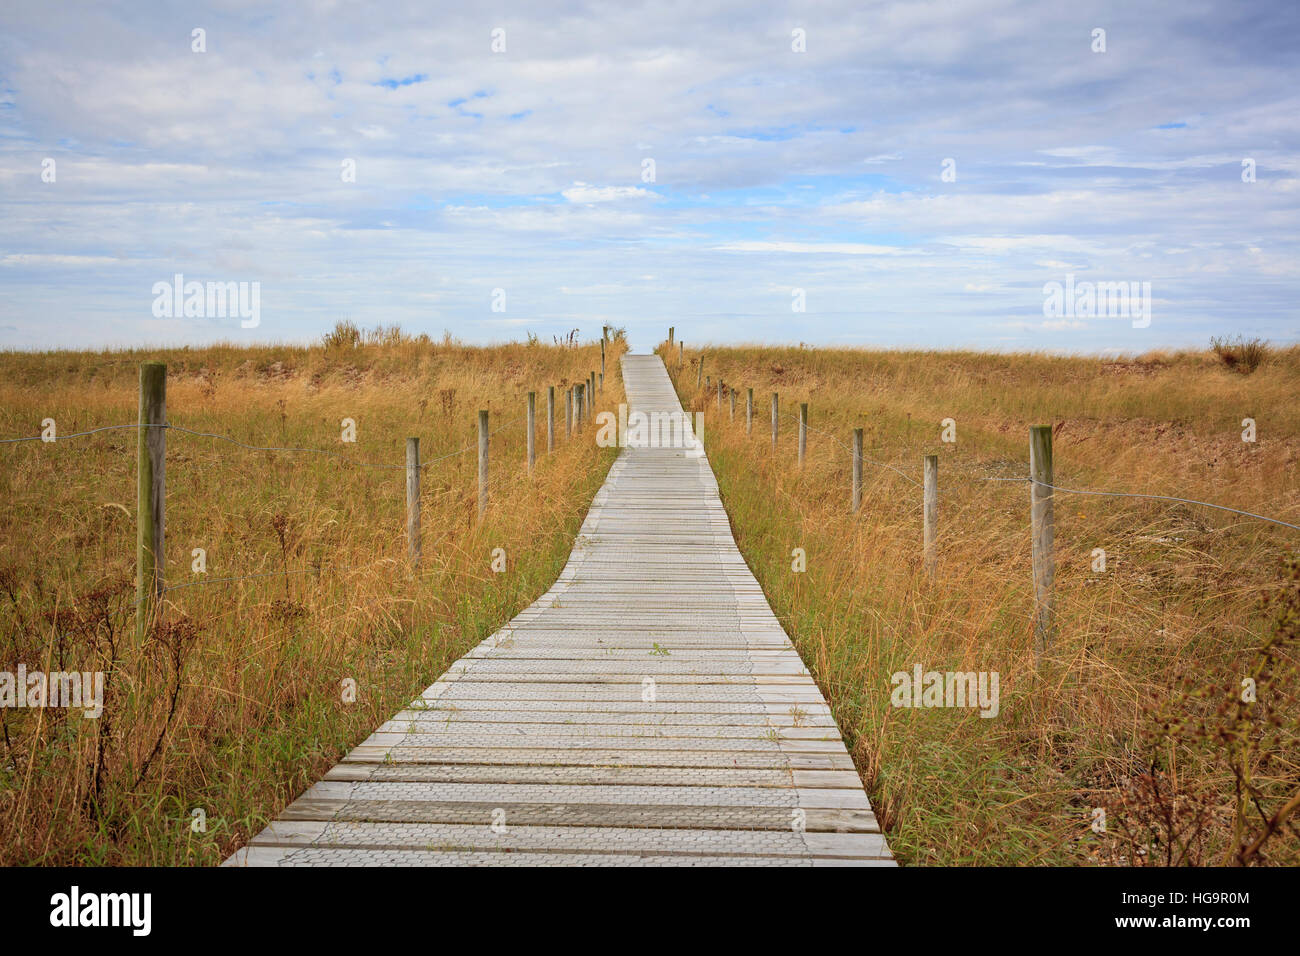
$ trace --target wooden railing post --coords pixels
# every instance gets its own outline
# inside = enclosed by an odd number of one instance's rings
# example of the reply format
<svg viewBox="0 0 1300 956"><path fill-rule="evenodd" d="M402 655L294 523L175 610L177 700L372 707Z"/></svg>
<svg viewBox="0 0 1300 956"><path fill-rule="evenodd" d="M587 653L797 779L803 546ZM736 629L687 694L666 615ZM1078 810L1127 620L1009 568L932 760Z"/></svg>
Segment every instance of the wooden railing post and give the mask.
<svg viewBox="0 0 1300 956"><path fill-rule="evenodd" d="M857 428L853 430L852 445L852 472L851 509L852 513L856 513L860 510L862 495L863 436L863 428Z"/></svg>
<svg viewBox="0 0 1300 956"><path fill-rule="evenodd" d="M603 380L606 369L606 343L604 338L601 339L601 354L600 375L603 391Z"/></svg>
<svg viewBox="0 0 1300 956"><path fill-rule="evenodd" d="M808 403L801 403L799 413L798 454L798 462L801 467L805 461L807 442L808 414Z"/></svg>
<svg viewBox="0 0 1300 956"><path fill-rule="evenodd" d="M675 327L670 326L668 330L668 343L670 349L674 343L674 337Z"/></svg>
<svg viewBox="0 0 1300 956"><path fill-rule="evenodd" d="M923 562L927 576L934 578L937 565L937 532L938 486L937 480L939 459L937 455L927 455L924 459L923 479Z"/></svg>
<svg viewBox="0 0 1300 956"><path fill-rule="evenodd" d="M407 515L408 555L413 567L419 565L421 554L420 490L420 462L418 437L408 437L406 444L406 493Z"/></svg>
<svg viewBox="0 0 1300 956"><path fill-rule="evenodd" d="M478 516L480 520L484 517L488 504L489 460L489 412L481 409L478 414Z"/></svg>
<svg viewBox="0 0 1300 956"><path fill-rule="evenodd" d="M532 473L535 463L535 402L536 394L533 390L527 394L527 457L528 471Z"/></svg>
<svg viewBox="0 0 1300 956"><path fill-rule="evenodd" d="M547 451L548 455L553 453L555 444L555 391L554 386L548 386L547 395Z"/></svg>
<svg viewBox="0 0 1300 956"><path fill-rule="evenodd" d="M679 341L679 354L678 369L679 377L683 368L684 356L684 343Z"/></svg>
<svg viewBox="0 0 1300 956"><path fill-rule="evenodd" d="M722 408L723 395L724 385L721 377L719 377L717 388L717 410L720 412Z"/></svg>
<svg viewBox="0 0 1300 956"><path fill-rule="evenodd" d="M1033 575L1035 602L1034 630L1037 654L1040 662L1051 652L1054 634L1054 532L1052 430L1051 425L1037 425L1030 428L1031 527Z"/></svg>
<svg viewBox="0 0 1300 956"><path fill-rule="evenodd" d="M574 394L574 387L571 387L566 390L565 409L565 417L566 437L571 437L573 430Z"/></svg>
<svg viewBox="0 0 1300 956"><path fill-rule="evenodd" d="M139 421L137 451L137 640L143 640L164 585L165 468L166 431L166 365L161 363L141 363L139 373Z"/></svg>
<svg viewBox="0 0 1300 956"><path fill-rule="evenodd" d="M777 392L773 392L771 402L771 440L772 450L775 455L777 448L778 440L779 408L779 398Z"/></svg>
<svg viewBox="0 0 1300 956"><path fill-rule="evenodd" d="M577 384L574 389L575 415L575 431L581 431L584 419L584 394L586 389L584 384Z"/></svg>

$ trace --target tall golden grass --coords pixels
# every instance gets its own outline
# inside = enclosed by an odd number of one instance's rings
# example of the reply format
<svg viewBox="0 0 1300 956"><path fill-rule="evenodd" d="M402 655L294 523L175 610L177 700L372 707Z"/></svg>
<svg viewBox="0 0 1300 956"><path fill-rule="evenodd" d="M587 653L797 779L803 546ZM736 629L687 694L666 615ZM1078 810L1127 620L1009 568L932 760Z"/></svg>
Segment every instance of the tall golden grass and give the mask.
<svg viewBox="0 0 1300 956"><path fill-rule="evenodd" d="M166 585L159 618L142 646L133 639L136 431L0 446L0 642L0 669L106 671L109 681L105 712L97 721L60 709L0 709L0 864L213 864L223 859L346 752L462 655L544 591L557 575L615 451L564 434L563 390L599 367L599 344L475 348L384 332L325 346L0 354L0 435L36 435L43 418L55 418L59 435L135 421L139 362L168 363L168 422L252 444L324 448L344 456L254 450L174 430L167 433ZM405 557L405 437L421 437L423 562L414 570ZM480 407L491 411L491 503L485 520L477 521L476 421ZM524 464L526 392L538 391L538 467L530 477ZM621 336L609 351L603 407L623 400L617 369ZM557 387L557 451L546 455L546 386ZM345 416L357 424L356 445L339 442ZM191 572L195 547L207 550L207 574ZM494 548L506 549L506 573L489 570ZM342 699L347 677L357 684L355 704Z"/></svg>
<svg viewBox="0 0 1300 956"><path fill-rule="evenodd" d="M1070 488L1170 495L1219 503L1300 524L1300 349L1273 351L1251 376L1231 370L1209 352L1156 354L1122 360L980 353L705 347L704 368L714 387L696 389L699 350L689 351L677 384L685 406L706 412L705 441L740 548L831 704L897 855L911 864L1182 864L1300 862L1300 706L1297 696L1300 583L1285 562L1296 555L1300 532L1229 513L1166 501L1056 494L1057 637L1050 658L1038 667L1033 642L1028 485L982 478L1026 478L1029 425L1054 425L1056 484ZM891 674L924 670L999 672L1000 716L985 720L975 710L893 708ZM939 454L939 565L929 581L921 561L922 457ZM865 430L864 506L849 514L852 428ZM798 403L810 403L809 453L801 469L796 456ZM716 402L717 377L739 391L735 422ZM770 396L781 400L779 448L770 451ZM745 389L756 393L753 435L744 429ZM792 549L806 549L807 573L792 571ZM940 441L945 418L956 420L956 444ZM1246 677L1258 684L1256 704L1240 700ZM1257 442L1242 441L1244 418L1257 421ZM1095 548L1108 554L1105 573L1092 571ZM676 349L664 356L675 372Z"/></svg>

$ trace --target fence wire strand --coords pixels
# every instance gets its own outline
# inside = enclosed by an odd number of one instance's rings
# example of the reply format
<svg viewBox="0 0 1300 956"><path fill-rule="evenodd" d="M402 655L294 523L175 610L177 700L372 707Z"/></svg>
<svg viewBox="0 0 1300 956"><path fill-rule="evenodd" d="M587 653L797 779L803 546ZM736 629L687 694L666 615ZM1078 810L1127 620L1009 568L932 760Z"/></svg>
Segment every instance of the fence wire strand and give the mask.
<svg viewBox="0 0 1300 956"><path fill-rule="evenodd" d="M1202 506L1260 520L1293 530L1300 531L1300 526L1269 516L1200 500L1167 495L1074 489L1038 481L1030 477L968 476L957 476L967 480L993 482L1032 482L1065 494L1167 501ZM873 465L889 469L914 485L922 488L922 484L893 465L873 460L863 455L862 460ZM808 430L825 436L853 456L853 449L830 432L805 423ZM799 415L795 412L789 416L793 422L799 423Z"/></svg>
<svg viewBox="0 0 1300 956"><path fill-rule="evenodd" d="M358 461L343 453L325 449L296 446L268 446L254 445L223 434L201 431L169 423L132 423L106 426L54 437L53 441L37 436L0 439L0 444L13 444L36 441L54 444L66 439L84 437L111 431L147 428L160 428L185 434L224 441L247 450L318 454L338 459L355 466L383 469L404 470L407 465ZM368 563L340 567L323 565L292 569L283 569L229 577L205 579L166 586L158 593L159 597L174 591L209 585L225 584L254 579L306 574L345 573L373 566L393 559L384 558ZM420 462L420 469L478 449L478 439L457 449ZM508 476L493 468L490 474L488 490L499 489L506 485ZM526 415L506 421L487 433L489 438L505 430L525 423L527 419ZM139 606L140 600L135 600L132 605Z"/></svg>
<svg viewBox="0 0 1300 956"><path fill-rule="evenodd" d="M295 446L264 446L250 444L220 433L199 431L175 424L134 423L107 426L56 437L49 441L41 436L0 439L0 445L36 441L54 444L67 439L88 436L103 432L128 429L159 428L195 436L221 440L248 450L317 454L335 458L355 466L382 469L406 469L404 464L358 461L344 453L326 449ZM420 462L421 468L477 449L477 440L453 451ZM489 437L526 420L525 415L500 425L489 433Z"/></svg>

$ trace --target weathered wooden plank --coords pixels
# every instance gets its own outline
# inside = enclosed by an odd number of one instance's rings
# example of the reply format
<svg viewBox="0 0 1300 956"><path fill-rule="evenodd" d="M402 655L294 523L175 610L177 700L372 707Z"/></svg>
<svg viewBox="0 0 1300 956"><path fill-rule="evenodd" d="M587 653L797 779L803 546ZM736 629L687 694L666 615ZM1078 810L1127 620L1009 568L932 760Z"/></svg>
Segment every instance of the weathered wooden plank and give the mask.
<svg viewBox="0 0 1300 956"><path fill-rule="evenodd" d="M806 857L810 854L830 859L878 859L888 853L880 834L860 833L808 833L795 830L744 831L567 826L563 827L503 825L494 830L491 826L459 824L299 821L277 821L253 840L253 846L289 848L313 847L421 850L444 848L460 851L551 852L589 852Z"/></svg>

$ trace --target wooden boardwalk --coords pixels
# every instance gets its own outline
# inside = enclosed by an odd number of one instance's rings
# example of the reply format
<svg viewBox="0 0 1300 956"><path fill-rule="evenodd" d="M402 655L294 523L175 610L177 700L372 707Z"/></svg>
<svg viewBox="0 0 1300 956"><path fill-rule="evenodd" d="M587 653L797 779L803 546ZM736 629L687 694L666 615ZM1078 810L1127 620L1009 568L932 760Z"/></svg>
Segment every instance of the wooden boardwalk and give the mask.
<svg viewBox="0 0 1300 956"><path fill-rule="evenodd" d="M783 631L735 545L707 458L676 448L626 448L594 500L564 572L544 596L460 660L409 707L384 724L225 865L892 865L892 858L826 703ZM681 412L669 378L658 356L627 355L621 365L630 406L641 412Z"/></svg>

